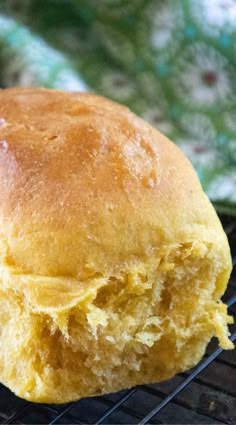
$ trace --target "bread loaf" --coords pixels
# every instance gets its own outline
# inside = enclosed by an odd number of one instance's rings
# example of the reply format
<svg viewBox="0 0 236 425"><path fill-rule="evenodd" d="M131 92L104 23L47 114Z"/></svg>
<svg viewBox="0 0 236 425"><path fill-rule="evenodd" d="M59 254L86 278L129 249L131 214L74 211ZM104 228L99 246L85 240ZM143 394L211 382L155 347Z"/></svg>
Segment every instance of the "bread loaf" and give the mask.
<svg viewBox="0 0 236 425"><path fill-rule="evenodd" d="M32 401L47 403L62 403L90 396L112 392L137 385L162 381L197 364L202 357L211 338L216 335L222 348L233 348L228 336L227 324L231 320L227 314L227 309L220 299L225 290L231 269L231 259L227 239L215 211L202 189L197 176L190 163L175 145L160 133L124 107L98 96L34 88L16 89L0 90L0 381L19 396Z"/></svg>

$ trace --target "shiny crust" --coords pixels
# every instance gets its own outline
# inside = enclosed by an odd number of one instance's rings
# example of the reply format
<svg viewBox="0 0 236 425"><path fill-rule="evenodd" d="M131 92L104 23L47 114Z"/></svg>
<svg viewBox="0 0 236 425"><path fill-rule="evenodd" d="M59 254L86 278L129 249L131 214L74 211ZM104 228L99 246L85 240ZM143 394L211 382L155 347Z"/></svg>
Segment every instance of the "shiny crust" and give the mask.
<svg viewBox="0 0 236 425"><path fill-rule="evenodd" d="M1 125L0 160L0 191L1 195L0 218L0 236L4 244L8 260L23 272L42 275L67 275L83 279L94 273L112 273L117 266L126 265L135 257L149 256L150 251L169 244L173 241L183 243L192 239L216 242L222 247L222 254L228 258L228 246L217 217L201 187L193 168L178 148L160 133L133 114L129 110L103 98L88 94L71 94L43 89L10 89L0 91L0 118L4 118L5 123Z"/></svg>

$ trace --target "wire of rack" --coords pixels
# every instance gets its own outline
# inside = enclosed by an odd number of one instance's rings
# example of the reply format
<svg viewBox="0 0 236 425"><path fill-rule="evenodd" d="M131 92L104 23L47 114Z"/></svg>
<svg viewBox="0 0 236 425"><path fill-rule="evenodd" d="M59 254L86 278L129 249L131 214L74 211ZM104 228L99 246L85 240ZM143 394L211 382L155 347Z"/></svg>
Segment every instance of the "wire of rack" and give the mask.
<svg viewBox="0 0 236 425"><path fill-rule="evenodd" d="M190 372L182 373L171 380L157 385L142 386L110 395L86 399L60 406L52 405L41 405L24 401L16 397L5 388L0 385L0 424L6 424L79 424L136 424L143 425L151 423L170 423L174 424L187 423L219 424L226 423L232 424L236 423L236 360L235 351L227 352L217 346L214 340L209 346L201 363ZM229 310L233 316L236 312L236 220L224 217L222 222L231 244L234 268L224 300L228 304ZM236 341L235 326L230 340Z"/></svg>

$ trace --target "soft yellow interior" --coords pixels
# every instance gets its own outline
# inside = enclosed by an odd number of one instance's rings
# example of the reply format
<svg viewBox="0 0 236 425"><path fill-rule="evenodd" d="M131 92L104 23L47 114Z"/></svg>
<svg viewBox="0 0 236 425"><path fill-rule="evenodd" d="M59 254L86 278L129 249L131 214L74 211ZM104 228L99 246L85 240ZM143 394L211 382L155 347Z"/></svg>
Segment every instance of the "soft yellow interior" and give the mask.
<svg viewBox="0 0 236 425"><path fill-rule="evenodd" d="M0 380L15 391L17 395L37 402L60 403L78 399L82 397L105 393L134 385L161 381L193 366L200 360L211 337L217 336L222 347L233 348L228 338L227 323L231 322L226 307L219 299L224 291L227 279L216 255L211 252L211 247L201 243L190 243L183 245L175 245L165 250L165 254L148 260L136 259L124 269L111 276L106 276L96 272L88 281L79 282L73 277L52 277L25 275L5 264L1 266L0 313Z"/></svg>

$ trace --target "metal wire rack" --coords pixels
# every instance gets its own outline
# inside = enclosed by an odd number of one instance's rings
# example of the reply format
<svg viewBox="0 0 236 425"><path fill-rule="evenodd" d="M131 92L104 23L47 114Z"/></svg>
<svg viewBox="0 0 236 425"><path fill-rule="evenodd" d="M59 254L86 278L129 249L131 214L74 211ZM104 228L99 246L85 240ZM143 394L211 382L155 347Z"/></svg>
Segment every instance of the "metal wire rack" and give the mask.
<svg viewBox="0 0 236 425"><path fill-rule="evenodd" d="M213 340L209 345L205 356L200 364L192 371L180 374L171 380L157 385L142 386L129 390L110 395L85 399L78 402L60 406L52 405L41 405L27 402L16 397L4 387L0 385L0 424L96 424L137 424L142 425L154 423L158 424L236 424L236 351L225 351L217 347L217 342ZM234 269L231 278L224 300L228 304L230 313L236 315L236 219L222 217L222 222L230 241L233 258ZM231 325L232 341L236 341L236 326Z"/></svg>

